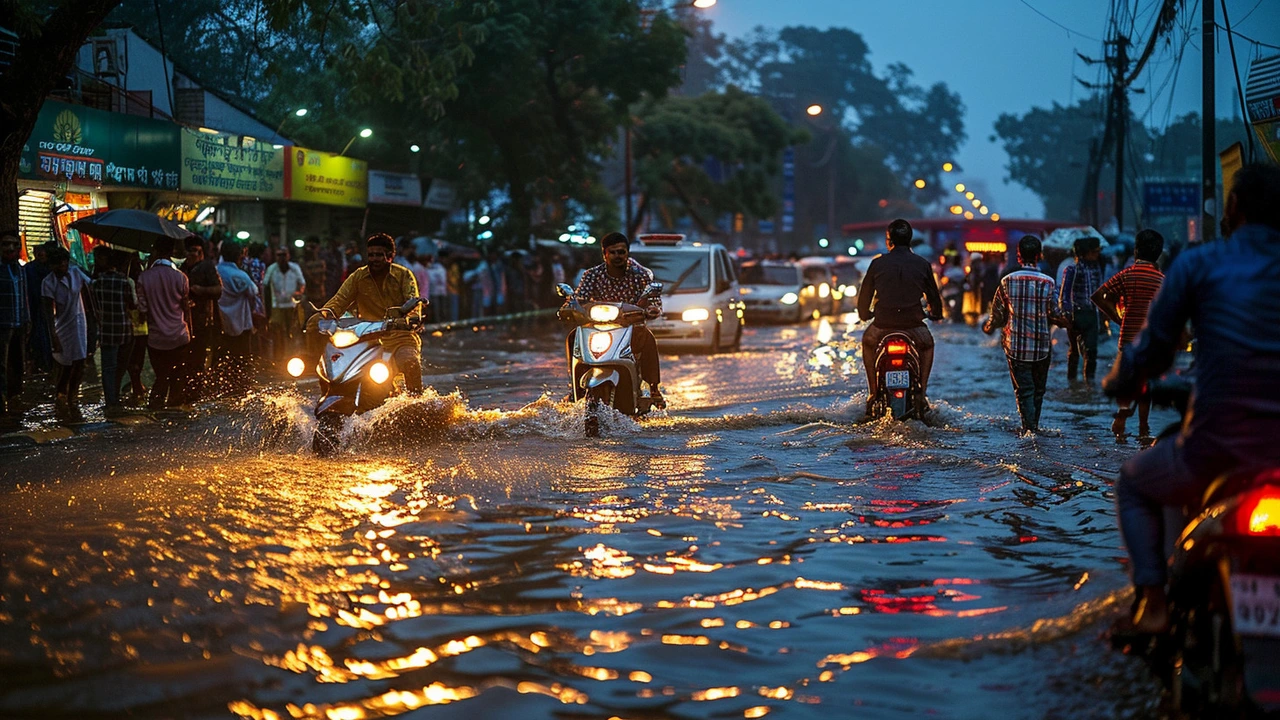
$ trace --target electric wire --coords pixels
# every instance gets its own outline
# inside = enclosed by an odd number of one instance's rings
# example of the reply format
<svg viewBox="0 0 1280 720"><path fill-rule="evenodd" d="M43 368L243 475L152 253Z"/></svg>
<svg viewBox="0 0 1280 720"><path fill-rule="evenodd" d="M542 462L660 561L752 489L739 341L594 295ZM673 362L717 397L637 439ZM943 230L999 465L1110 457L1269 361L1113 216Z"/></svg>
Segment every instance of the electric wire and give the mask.
<svg viewBox="0 0 1280 720"><path fill-rule="evenodd" d="M1097 42L1103 42L1100 39L1072 29L1052 18L1033 6L1026 0L1020 0L1021 3L1045 19L1070 33Z"/></svg>

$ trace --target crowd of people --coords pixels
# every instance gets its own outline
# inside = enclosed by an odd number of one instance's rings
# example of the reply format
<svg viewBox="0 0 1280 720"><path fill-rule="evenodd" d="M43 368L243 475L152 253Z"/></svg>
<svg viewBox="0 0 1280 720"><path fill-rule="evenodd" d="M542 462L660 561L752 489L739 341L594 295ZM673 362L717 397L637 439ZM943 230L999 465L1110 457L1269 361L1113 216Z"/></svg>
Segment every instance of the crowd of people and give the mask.
<svg viewBox="0 0 1280 720"><path fill-rule="evenodd" d="M189 406L200 399L241 395L249 390L259 369L279 366L302 347L303 331L309 314L335 296L346 279L368 262L368 248L312 237L303 242L298 254L274 235L268 243L242 243L219 231L210 238L192 236L180 242L162 240L147 254L101 246L94 247L84 267L76 264L67 248L54 240L36 247L29 262L20 263L21 241L16 231L6 231L0 241L0 416L11 423L23 413L22 396L26 380L48 382L59 413L79 417L85 373L101 380L104 414L115 417L133 407L153 410ZM579 269L573 258L549 248L540 252L442 252L428 238L401 239L393 261L413 275L418 294L430 300L424 315L429 322L446 323L559 306L554 287ZM144 382L144 369L149 362L154 378L149 389Z"/></svg>

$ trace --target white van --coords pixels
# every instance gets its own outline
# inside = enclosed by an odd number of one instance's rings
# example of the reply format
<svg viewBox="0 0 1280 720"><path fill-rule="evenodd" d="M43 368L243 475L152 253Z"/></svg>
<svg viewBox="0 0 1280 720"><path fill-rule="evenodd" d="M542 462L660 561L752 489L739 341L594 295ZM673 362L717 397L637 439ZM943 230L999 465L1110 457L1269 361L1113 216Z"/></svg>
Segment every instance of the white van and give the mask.
<svg viewBox="0 0 1280 720"><path fill-rule="evenodd" d="M744 305L740 297L738 280L727 251L722 245L714 243L687 242L683 234L641 234L630 250L631 257L654 273L655 281L663 284L663 316L647 323L662 350L698 349L713 353L723 350L736 350L741 342Z"/></svg>

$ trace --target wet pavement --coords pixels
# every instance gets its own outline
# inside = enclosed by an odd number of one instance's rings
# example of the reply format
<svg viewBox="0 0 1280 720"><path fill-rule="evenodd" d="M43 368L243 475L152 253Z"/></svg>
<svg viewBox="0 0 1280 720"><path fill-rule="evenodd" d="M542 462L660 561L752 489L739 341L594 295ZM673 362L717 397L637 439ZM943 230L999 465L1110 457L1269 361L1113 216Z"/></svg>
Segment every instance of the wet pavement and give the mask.
<svg viewBox="0 0 1280 720"><path fill-rule="evenodd" d="M427 381L440 395L390 404L353 422L338 458L311 457L307 391L277 387L245 401L0 454L0 717L503 718L1156 717L1160 691L1140 663L1112 652L1100 633L1129 600L1110 482L1117 468L1137 448L1109 436L1110 407L1096 390L1067 388L1059 346L1040 435L1022 437L998 340L967 327L934 327L939 347L931 389L938 421L854 425L866 399L855 327L847 316L798 326L749 328L738 354L665 356L663 367L669 411L640 421L606 416L600 440L582 438L582 409L564 403L563 347L554 329L453 333L424 342ZM1157 410L1151 422L1157 429L1175 418Z"/></svg>

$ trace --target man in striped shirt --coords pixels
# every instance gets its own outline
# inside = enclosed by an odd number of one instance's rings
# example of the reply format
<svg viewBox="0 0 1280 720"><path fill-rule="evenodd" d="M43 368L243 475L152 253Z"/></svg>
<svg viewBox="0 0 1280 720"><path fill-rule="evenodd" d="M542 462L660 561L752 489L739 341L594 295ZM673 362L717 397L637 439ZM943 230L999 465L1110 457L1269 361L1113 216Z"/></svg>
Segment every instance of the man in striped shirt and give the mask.
<svg viewBox="0 0 1280 720"><path fill-rule="evenodd" d="M992 303L990 316L982 328L989 335L997 328L1004 328L1003 343L1024 432L1038 432L1042 402L1045 394L1051 357L1051 322L1061 322L1054 312L1055 286L1052 278L1038 271L1036 266L1041 254L1041 241L1034 236L1026 235L1019 241L1018 256L1022 267L1001 280Z"/></svg>
<svg viewBox="0 0 1280 720"><path fill-rule="evenodd" d="M1148 310L1165 277L1155 264L1163 250L1164 238L1156 230L1146 229L1139 232L1135 239L1135 264L1112 276L1092 297L1094 304L1104 316L1121 327L1121 333L1116 363L1120 363L1127 346L1136 341L1146 321ZM1150 397L1144 393L1136 401L1139 418L1139 434L1143 439L1150 436L1148 421L1150 409ZM1112 431L1119 439L1124 436L1126 419L1134 412L1133 406L1122 400L1113 420Z"/></svg>

